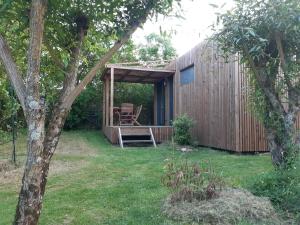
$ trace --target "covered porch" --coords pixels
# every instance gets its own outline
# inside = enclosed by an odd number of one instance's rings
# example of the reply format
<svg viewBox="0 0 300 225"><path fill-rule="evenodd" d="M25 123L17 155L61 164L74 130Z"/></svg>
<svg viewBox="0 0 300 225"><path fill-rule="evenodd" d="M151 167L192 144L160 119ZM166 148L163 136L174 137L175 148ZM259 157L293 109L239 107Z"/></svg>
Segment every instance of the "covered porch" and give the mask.
<svg viewBox="0 0 300 225"><path fill-rule="evenodd" d="M112 144L117 144L118 142L122 148L125 143L146 142L153 143L154 147L158 143L172 140L171 139L173 130L171 124L174 115L173 110L173 77L176 71L159 68L150 68L138 66L119 64L111 64L107 65L101 77L103 84L103 120L102 129L105 135ZM151 118L152 124L145 124L141 123L137 120L130 123L130 115L126 125L120 116L123 108L114 104L115 82L121 82L147 84L153 84L153 118ZM140 106L134 106L133 117L136 116L136 112ZM123 104L129 104L127 102Z"/></svg>

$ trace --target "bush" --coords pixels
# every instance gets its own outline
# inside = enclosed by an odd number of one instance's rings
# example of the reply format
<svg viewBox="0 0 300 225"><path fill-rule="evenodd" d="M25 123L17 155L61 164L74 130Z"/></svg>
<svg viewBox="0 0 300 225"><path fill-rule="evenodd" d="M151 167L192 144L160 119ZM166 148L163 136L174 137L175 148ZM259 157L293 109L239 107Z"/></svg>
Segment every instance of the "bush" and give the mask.
<svg viewBox="0 0 300 225"><path fill-rule="evenodd" d="M191 143L191 137L190 130L192 127L194 123L192 119L190 118L185 114L183 115L178 117L173 121L174 133L174 141L178 144L183 145L187 145Z"/></svg>
<svg viewBox="0 0 300 225"><path fill-rule="evenodd" d="M218 196L218 194L224 186L223 180L218 176L215 173L211 166L205 167L207 166L202 165L202 168L199 164L193 163L195 164L190 163L186 160L185 162L176 163L173 161L168 163L165 167L166 170L164 175L162 178L162 182L166 187L170 188L172 192L171 198L171 202L186 201L190 202L194 200L204 200L211 199Z"/></svg>
<svg viewBox="0 0 300 225"><path fill-rule="evenodd" d="M70 130L70 129L87 128L100 128L101 122L100 122L102 114L100 112L102 107L101 106L102 97L101 93L100 84L95 85L89 85L86 89L75 101L65 123L64 128Z"/></svg>
<svg viewBox="0 0 300 225"><path fill-rule="evenodd" d="M268 197L272 202L275 206L277 208L284 211L287 211L295 215L300 214L300 177L299 173L295 170L289 171L277 171L268 173L261 176L257 177L250 187L250 189L255 195Z"/></svg>
<svg viewBox="0 0 300 225"><path fill-rule="evenodd" d="M11 140L11 136L12 134L10 132L4 131L0 129L0 145L10 141Z"/></svg>

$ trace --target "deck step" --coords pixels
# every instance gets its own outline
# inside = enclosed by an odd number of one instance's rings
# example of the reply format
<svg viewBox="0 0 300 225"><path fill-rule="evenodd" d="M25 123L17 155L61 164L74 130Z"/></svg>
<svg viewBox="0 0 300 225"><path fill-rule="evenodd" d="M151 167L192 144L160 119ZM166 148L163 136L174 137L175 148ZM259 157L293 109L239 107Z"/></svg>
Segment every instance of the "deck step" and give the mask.
<svg viewBox="0 0 300 225"><path fill-rule="evenodd" d="M147 136L151 137L151 134L147 133L124 133L126 134L122 133L122 137L133 136Z"/></svg>
<svg viewBox="0 0 300 225"><path fill-rule="evenodd" d="M119 143L121 148L125 147L124 146L123 144L130 143L152 143L154 147L156 147L156 143L154 139L153 133L151 128L139 127L119 127L118 130Z"/></svg>
<svg viewBox="0 0 300 225"><path fill-rule="evenodd" d="M150 140L123 140L123 143L151 143L154 141Z"/></svg>
<svg viewBox="0 0 300 225"><path fill-rule="evenodd" d="M133 127L131 128L121 128L122 134L122 136L131 136L146 135L150 135L150 133L149 128L141 128L137 127Z"/></svg>

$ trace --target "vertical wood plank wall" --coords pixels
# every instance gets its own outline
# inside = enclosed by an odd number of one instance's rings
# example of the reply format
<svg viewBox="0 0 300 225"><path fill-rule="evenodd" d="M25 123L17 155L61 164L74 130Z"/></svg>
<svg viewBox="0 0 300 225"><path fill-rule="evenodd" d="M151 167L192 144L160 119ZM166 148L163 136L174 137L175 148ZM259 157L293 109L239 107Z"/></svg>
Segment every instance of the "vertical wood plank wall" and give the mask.
<svg viewBox="0 0 300 225"><path fill-rule="evenodd" d="M167 67L176 67L176 72L174 80L174 107L175 117L184 113L193 118L196 124L192 130L193 137L202 145L240 152L263 151L267 150L263 127L257 122L248 110L248 91L247 87L248 83L245 73L245 69L232 57L227 64L218 53L217 48L208 43L204 43L197 46L176 60L176 62ZM180 71L194 63L195 76L195 80L188 84L180 85Z"/></svg>
<svg viewBox="0 0 300 225"><path fill-rule="evenodd" d="M237 150L250 152L253 151L267 151L267 143L265 137L265 132L264 128L258 121L251 112L249 104L249 76L247 76L247 70L244 65L240 65L237 61L236 63L238 71L237 76L238 81L236 82L239 84L237 88L238 96L236 100L238 104L237 112L238 116L238 123L239 125L237 129L236 134L238 137L239 141L237 144Z"/></svg>

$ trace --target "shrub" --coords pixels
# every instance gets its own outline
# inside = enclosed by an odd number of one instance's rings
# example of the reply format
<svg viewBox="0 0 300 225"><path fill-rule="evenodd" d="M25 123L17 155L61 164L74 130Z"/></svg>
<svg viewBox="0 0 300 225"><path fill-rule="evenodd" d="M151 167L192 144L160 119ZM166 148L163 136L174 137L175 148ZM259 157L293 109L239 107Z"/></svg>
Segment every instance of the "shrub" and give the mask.
<svg viewBox="0 0 300 225"><path fill-rule="evenodd" d="M100 128L101 122L100 124L100 120L102 115L100 112L101 108L101 100L102 100L100 92L101 92L100 88L100 84L96 84L98 85L92 85L87 87L85 91L76 99L68 116L66 122L64 126L65 129L91 128Z"/></svg>
<svg viewBox="0 0 300 225"><path fill-rule="evenodd" d="M10 133L6 131L4 131L0 129L0 145L9 141L10 141L11 137L11 133Z"/></svg>
<svg viewBox="0 0 300 225"><path fill-rule="evenodd" d="M190 130L192 127L194 123L192 119L190 118L185 114L183 115L178 117L173 121L174 133L174 141L178 144L182 145L186 145L191 143L191 137Z"/></svg>
<svg viewBox="0 0 300 225"><path fill-rule="evenodd" d="M171 198L171 202L186 201L190 202L194 200L204 200L211 199L218 196L218 194L221 190L224 185L223 180L218 176L215 173L211 166L206 167L206 166L195 163L193 164L187 161L184 162L176 163L173 161L168 163L165 167L166 171L162 178L162 182L166 187L170 188L172 192Z"/></svg>
<svg viewBox="0 0 300 225"><path fill-rule="evenodd" d="M295 169L288 171L276 171L265 174L256 178L252 184L250 185L250 189L255 195L268 197L277 208L282 210L287 211L295 215L300 213L300 176Z"/></svg>

